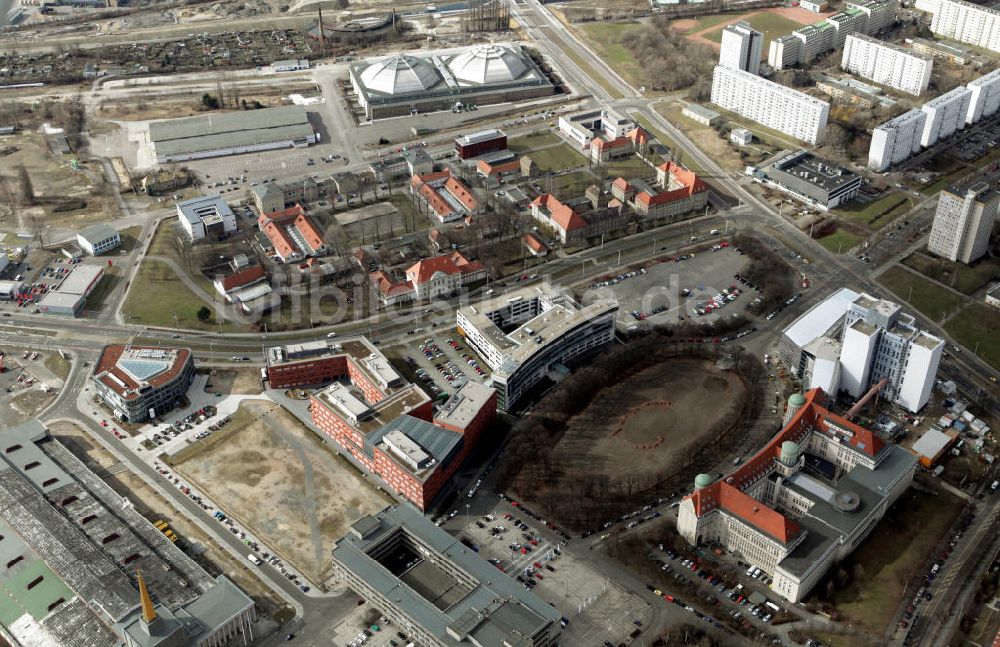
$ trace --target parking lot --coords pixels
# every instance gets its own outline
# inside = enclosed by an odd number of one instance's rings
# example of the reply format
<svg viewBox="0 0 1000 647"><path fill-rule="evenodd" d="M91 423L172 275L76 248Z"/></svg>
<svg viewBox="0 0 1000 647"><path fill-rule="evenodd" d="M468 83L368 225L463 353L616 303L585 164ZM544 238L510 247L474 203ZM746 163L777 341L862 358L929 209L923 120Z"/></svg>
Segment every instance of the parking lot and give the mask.
<svg viewBox="0 0 1000 647"><path fill-rule="evenodd" d="M600 645L605 641L617 644L645 625L651 616L649 603L630 593L563 550L564 538L523 512L516 503L501 500L491 513L467 519L459 515L453 520L466 525L456 534L467 544L475 545L481 557L488 560L508 576L516 579L562 613L565 624L560 642L569 645Z"/></svg>
<svg viewBox="0 0 1000 647"><path fill-rule="evenodd" d="M754 290L733 278L749 264L747 258L725 241L720 240L713 249L671 257L654 265L600 279L589 286L591 294L611 293L619 300L618 324L626 328L656 325L689 320L707 320L744 312L744 308L756 297Z"/></svg>
<svg viewBox="0 0 1000 647"><path fill-rule="evenodd" d="M441 394L449 395L469 381L484 382L489 376L489 369L474 353L454 331L437 333L428 336L424 328L415 328L413 332L412 338L399 348L404 360L410 369L414 371L420 384L430 391L432 397L445 397Z"/></svg>

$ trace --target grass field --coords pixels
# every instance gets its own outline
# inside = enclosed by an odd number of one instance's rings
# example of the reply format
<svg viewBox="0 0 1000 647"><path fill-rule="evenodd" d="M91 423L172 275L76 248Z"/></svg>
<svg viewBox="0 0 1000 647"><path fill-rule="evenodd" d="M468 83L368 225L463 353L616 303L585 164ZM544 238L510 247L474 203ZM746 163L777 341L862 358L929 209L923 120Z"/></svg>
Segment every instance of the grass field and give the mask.
<svg viewBox="0 0 1000 647"><path fill-rule="evenodd" d="M900 497L872 533L842 565L843 570L854 574L853 581L844 589L834 590L831 602L856 625L861 624L871 633L881 633L893 617L906 591L900 582L907 580L907 575L925 566L936 544L961 512L962 502L955 496L945 493L936 494L910 489ZM821 581L815 589L820 592L826 584Z"/></svg>
<svg viewBox="0 0 1000 647"><path fill-rule="evenodd" d="M561 142L559 137L549 132L539 132L523 136L510 139L508 142L508 147L510 151L516 154L521 154L528 153L536 149L557 144Z"/></svg>
<svg viewBox="0 0 1000 647"><path fill-rule="evenodd" d="M624 43L627 32L639 25L635 22L613 23L591 22L580 25L588 42L600 57L632 85L638 86L647 85L647 78L642 65L635 57L632 52Z"/></svg>
<svg viewBox="0 0 1000 647"><path fill-rule="evenodd" d="M835 214L863 227L875 230L886 224L894 218L910 208L912 202L907 196L901 193L894 192L865 204L853 201L844 207L834 210Z"/></svg>
<svg viewBox="0 0 1000 647"><path fill-rule="evenodd" d="M627 159L611 162L604 166L603 170L606 176L612 179L619 177L634 178L632 177L646 178L655 176L656 172L654 168L637 157L632 157Z"/></svg>
<svg viewBox="0 0 1000 647"><path fill-rule="evenodd" d="M920 252L916 252L902 262L924 275L941 283L950 286L963 293L971 295L995 281L1000 279L1000 261L990 258L981 259L971 266L929 256Z"/></svg>
<svg viewBox="0 0 1000 647"><path fill-rule="evenodd" d="M218 330L218 324L213 319L205 323L198 320L197 313L199 309L207 304L175 277L173 272L165 263L147 259L142 264L123 308L123 312L128 314L130 323L171 327L175 325L174 315L176 313L179 327L198 330ZM242 330L242 328L225 322L222 329L230 331Z"/></svg>
<svg viewBox="0 0 1000 647"><path fill-rule="evenodd" d="M111 293L120 282L123 270L120 265L109 266L104 268L104 273L98 284L87 298L86 306L88 310L95 311L102 309L107 296Z"/></svg>
<svg viewBox="0 0 1000 647"><path fill-rule="evenodd" d="M964 304L964 298L941 288L931 281L903 268L897 266L891 268L879 277L879 282L894 293L898 298L907 302L935 322L940 322L944 317L961 309Z"/></svg>
<svg viewBox="0 0 1000 647"><path fill-rule="evenodd" d="M791 32L803 26L795 21L773 13L762 12L745 19L753 28L764 33L764 40L761 51L766 54L771 40ZM723 26L718 29L704 34L705 39L715 42L721 42Z"/></svg>
<svg viewBox="0 0 1000 647"><path fill-rule="evenodd" d="M552 185L551 190L555 195L561 199L568 199L578 197L582 195L588 186L597 182L596 178L588 172L580 170L569 173L552 178Z"/></svg>
<svg viewBox="0 0 1000 647"><path fill-rule="evenodd" d="M839 227L834 233L818 239L818 242L827 249L835 253L845 253L862 241L862 237Z"/></svg>
<svg viewBox="0 0 1000 647"><path fill-rule="evenodd" d="M996 310L982 303L974 303L969 305L962 312L951 319L945 326L945 330L960 344L970 351L974 351L995 369L1000 370L1000 319L997 315Z"/></svg>
<svg viewBox="0 0 1000 647"><path fill-rule="evenodd" d="M713 15L707 15L696 18L697 26L689 31L689 33L695 33L726 22L734 17L732 14L717 14Z"/></svg>
<svg viewBox="0 0 1000 647"><path fill-rule="evenodd" d="M544 172L553 172L566 170L586 164L586 158L581 154L575 151L568 144L558 144L560 145L544 148L536 151L530 154L533 160L537 163L540 170Z"/></svg>

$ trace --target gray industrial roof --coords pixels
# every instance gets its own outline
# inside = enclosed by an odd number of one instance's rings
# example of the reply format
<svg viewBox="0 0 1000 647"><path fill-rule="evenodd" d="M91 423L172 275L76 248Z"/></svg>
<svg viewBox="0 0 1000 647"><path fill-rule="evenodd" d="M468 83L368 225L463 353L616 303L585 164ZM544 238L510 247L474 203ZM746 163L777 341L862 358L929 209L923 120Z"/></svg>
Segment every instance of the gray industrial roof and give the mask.
<svg viewBox="0 0 1000 647"><path fill-rule="evenodd" d="M56 641L47 644L81 647L118 645L107 627L133 615L140 599L129 574L140 568L155 602L167 609L178 609L209 593L216 584L202 569L132 507L123 505L122 498L60 443L50 437L42 424L33 421L4 431L0 445L0 536L0 556L5 564L20 556L22 561L0 574L0 590L19 601L16 619L30 614ZM19 574L23 577L43 576L43 584L16 594ZM227 598L230 607L253 603L241 593ZM10 607L3 603L0 621L11 631ZM34 631L19 624L16 631ZM221 609L226 607L217 600L211 604Z"/></svg>
<svg viewBox="0 0 1000 647"><path fill-rule="evenodd" d="M79 236L93 244L112 238L119 233L107 223L99 223L90 226L78 232Z"/></svg>
<svg viewBox="0 0 1000 647"><path fill-rule="evenodd" d="M192 117L149 123L149 136L157 156L178 155L203 151L313 137L314 131L308 120L305 109L301 106L292 105L256 110L251 110Z"/></svg>
<svg viewBox="0 0 1000 647"><path fill-rule="evenodd" d="M461 387L440 409L435 417L439 420L463 429L467 426L494 394L493 388L471 381Z"/></svg>
<svg viewBox="0 0 1000 647"><path fill-rule="evenodd" d="M372 448L381 442L386 435L393 431L398 431L417 444L439 464L447 463L462 445L462 434L442 428L424 420L407 415L403 415L396 418L373 433L366 435L365 440L366 445L365 450L369 457L373 455Z"/></svg>
<svg viewBox="0 0 1000 647"><path fill-rule="evenodd" d="M362 518L364 533L350 533L338 541L332 552L334 562L353 573L445 645L471 645L474 641L464 639L468 635L473 636L477 645L522 645L526 636L532 636L546 626L558 622L561 614L553 607L487 562L453 537L433 524L409 503L385 509L374 517ZM431 551L430 560L449 562L451 566L474 580L475 588L461 600L444 610L439 609L367 554L367 550L382 544L384 539L398 532L404 532ZM457 639L449 632L449 628L462 637ZM369 520L374 519L378 524L377 530Z"/></svg>

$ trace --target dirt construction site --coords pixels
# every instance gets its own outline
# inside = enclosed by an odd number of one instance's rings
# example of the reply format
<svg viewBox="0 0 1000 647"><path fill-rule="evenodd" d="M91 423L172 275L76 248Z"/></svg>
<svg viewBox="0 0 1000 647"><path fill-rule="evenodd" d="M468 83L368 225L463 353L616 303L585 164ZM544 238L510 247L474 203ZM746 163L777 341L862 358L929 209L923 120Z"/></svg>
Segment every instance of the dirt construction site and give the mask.
<svg viewBox="0 0 1000 647"><path fill-rule="evenodd" d="M333 545L360 516L382 510L391 500L365 480L358 471L325 447L314 434L280 406L272 403L245 402L233 416L230 430L202 450L185 458L174 468L206 493L230 516L253 533L314 583L328 580L330 563L329 555Z"/></svg>
<svg viewBox="0 0 1000 647"><path fill-rule="evenodd" d="M554 452L555 463L571 466L570 471L584 468L591 474L604 474L617 480L623 473L668 472L674 468L677 457L702 442L704 435L727 421L740 407L745 389L738 375L731 371L723 371L707 360L680 358L642 370L601 393L584 412L573 419Z"/></svg>

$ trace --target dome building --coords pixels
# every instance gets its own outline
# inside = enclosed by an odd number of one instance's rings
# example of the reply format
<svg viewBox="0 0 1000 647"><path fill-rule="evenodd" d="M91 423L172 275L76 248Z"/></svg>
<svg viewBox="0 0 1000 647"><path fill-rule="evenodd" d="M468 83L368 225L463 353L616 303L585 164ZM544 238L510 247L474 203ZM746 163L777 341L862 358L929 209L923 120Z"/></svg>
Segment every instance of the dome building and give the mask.
<svg viewBox="0 0 1000 647"><path fill-rule="evenodd" d="M448 68L459 82L470 85L483 85L512 82L522 77L528 70L523 54L516 53L509 47L490 45L478 45L451 59L448 64Z"/></svg>
<svg viewBox="0 0 1000 647"><path fill-rule="evenodd" d="M369 59L352 64L349 70L351 82L359 104L368 120L449 110L461 110L473 106L528 100L555 94L556 88L530 57L518 45L480 44L456 50L403 53L376 59Z"/></svg>
<svg viewBox="0 0 1000 647"><path fill-rule="evenodd" d="M435 67L426 60L409 55L397 55L382 60L368 66L361 75L361 80L369 91L390 95L427 91L442 81Z"/></svg>

